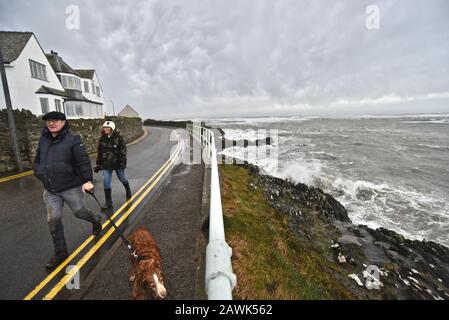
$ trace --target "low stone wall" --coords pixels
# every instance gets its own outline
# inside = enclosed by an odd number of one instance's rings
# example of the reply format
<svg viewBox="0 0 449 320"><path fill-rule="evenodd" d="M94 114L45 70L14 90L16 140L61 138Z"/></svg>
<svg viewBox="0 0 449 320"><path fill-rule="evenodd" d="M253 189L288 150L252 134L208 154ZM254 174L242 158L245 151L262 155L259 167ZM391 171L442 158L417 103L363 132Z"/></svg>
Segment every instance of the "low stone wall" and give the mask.
<svg viewBox="0 0 449 320"><path fill-rule="evenodd" d="M142 120L139 118L109 117L101 119L76 119L68 120L70 124L72 132L79 134L83 140L88 153L95 153L103 122L107 120L115 121L116 129L118 129L127 143L132 141L143 135ZM24 167L31 170L40 135L45 123L38 117L27 110L14 110L14 114L16 126L18 141ZM0 111L0 174L17 170L11 143L6 108Z"/></svg>

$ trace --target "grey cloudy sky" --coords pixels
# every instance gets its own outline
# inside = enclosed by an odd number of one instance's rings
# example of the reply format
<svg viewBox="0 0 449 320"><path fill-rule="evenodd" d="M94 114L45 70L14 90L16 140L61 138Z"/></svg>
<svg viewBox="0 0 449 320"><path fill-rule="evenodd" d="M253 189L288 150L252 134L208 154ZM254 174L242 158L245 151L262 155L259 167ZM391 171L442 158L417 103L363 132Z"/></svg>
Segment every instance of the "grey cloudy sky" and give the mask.
<svg viewBox="0 0 449 320"><path fill-rule="evenodd" d="M107 100L107 111L112 113L110 100L114 101L116 111L127 103L135 107L144 118L169 118L292 115L322 115L449 112L449 0L360 1L238 0L208 0L98 1L0 0L0 30L34 31L45 51L55 50L74 68L94 67L97 71ZM72 4L80 8L80 30L66 29L66 7ZM377 5L380 13L380 29L368 30L364 24L369 15L365 12L367 5Z"/></svg>

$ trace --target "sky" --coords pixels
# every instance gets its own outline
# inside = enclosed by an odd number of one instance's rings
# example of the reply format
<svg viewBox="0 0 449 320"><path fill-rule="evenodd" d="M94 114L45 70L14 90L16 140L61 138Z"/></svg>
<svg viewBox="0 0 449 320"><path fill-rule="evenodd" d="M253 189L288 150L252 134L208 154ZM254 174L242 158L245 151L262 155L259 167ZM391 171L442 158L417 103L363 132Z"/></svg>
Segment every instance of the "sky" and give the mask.
<svg viewBox="0 0 449 320"><path fill-rule="evenodd" d="M449 0L332 1L268 0L153 0L149 1L87 0L13 0L0 0L0 30L33 32L46 52L54 50L74 68L95 68L103 88L107 113L118 112L126 103L135 108L143 118L172 119L273 116L354 115L421 113L449 113ZM73 5L79 10L79 29L72 11L65 11Z"/></svg>

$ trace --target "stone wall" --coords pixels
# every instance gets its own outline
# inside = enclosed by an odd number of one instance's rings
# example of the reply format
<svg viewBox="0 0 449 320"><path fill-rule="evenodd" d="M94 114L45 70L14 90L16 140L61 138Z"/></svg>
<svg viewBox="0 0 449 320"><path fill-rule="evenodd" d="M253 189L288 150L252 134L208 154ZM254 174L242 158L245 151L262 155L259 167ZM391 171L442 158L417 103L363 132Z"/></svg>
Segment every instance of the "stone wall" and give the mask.
<svg viewBox="0 0 449 320"><path fill-rule="evenodd" d="M109 116L104 119L76 119L68 120L72 131L80 135L87 149L88 153L95 153L103 122L107 120L111 120L115 122L117 128L128 143L143 135L142 120L138 118L112 117ZM34 115L29 111L23 109L20 111L14 109L14 114L19 145L19 149L21 153L23 164L26 169L31 169L40 135L45 123L38 117ZM0 174L17 170L11 143L6 108L0 111Z"/></svg>

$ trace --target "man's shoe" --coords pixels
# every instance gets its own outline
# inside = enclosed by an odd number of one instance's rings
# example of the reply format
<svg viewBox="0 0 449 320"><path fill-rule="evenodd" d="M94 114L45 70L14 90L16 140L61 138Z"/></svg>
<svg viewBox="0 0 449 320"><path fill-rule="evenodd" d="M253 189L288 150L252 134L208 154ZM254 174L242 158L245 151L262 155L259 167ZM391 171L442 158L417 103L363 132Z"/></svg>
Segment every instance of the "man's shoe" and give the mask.
<svg viewBox="0 0 449 320"><path fill-rule="evenodd" d="M67 259L68 255L69 254L65 254L61 255L53 255L47 263L46 266L47 269L52 269L59 265L60 264L65 260Z"/></svg>
<svg viewBox="0 0 449 320"><path fill-rule="evenodd" d="M102 227L101 220L95 223L93 223L92 234L93 236L97 236L102 230Z"/></svg>

